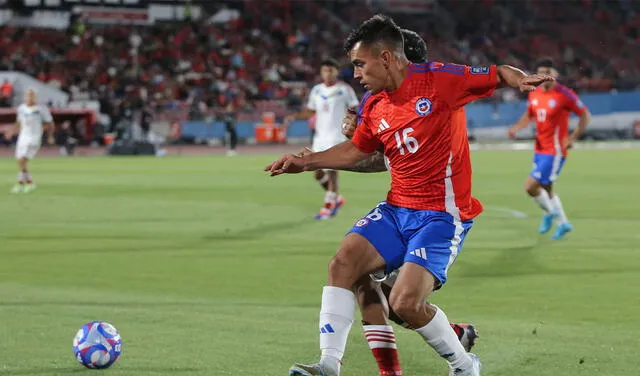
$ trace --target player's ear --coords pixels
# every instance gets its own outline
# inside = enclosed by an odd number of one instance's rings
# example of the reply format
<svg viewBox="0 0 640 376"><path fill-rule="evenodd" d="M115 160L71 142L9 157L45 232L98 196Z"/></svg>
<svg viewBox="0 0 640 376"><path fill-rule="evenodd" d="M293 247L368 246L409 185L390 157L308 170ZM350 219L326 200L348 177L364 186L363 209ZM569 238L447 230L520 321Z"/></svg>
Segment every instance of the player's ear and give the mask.
<svg viewBox="0 0 640 376"><path fill-rule="evenodd" d="M384 68L387 69L390 67L392 60L392 54L388 49L387 51L386 49L381 52L381 58Z"/></svg>

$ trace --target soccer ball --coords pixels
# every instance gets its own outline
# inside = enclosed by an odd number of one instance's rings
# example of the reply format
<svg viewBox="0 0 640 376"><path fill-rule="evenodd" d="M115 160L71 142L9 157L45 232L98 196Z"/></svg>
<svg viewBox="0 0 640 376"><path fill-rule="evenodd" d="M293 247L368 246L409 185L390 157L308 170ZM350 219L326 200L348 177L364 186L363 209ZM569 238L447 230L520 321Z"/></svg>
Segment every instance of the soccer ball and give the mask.
<svg viewBox="0 0 640 376"><path fill-rule="evenodd" d="M106 322L100 321L95 321L86 324L78 331L73 341L73 348L74 354L78 362L88 368L95 369L102 369L110 367L118 358L121 354L121 338L116 328L112 325Z"/></svg>

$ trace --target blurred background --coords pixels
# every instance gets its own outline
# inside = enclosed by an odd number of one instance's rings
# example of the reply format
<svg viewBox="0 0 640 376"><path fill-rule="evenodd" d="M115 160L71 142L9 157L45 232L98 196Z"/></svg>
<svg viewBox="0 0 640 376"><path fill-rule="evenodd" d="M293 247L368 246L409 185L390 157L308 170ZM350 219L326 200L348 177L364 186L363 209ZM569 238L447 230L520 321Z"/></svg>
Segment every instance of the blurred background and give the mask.
<svg viewBox="0 0 640 376"><path fill-rule="evenodd" d="M75 138L80 146L102 147L123 139L113 153L134 153L127 145L137 141L141 153L155 153L165 144L197 144L218 145L226 143L225 121L234 122L240 144L308 142L312 131L307 121L296 121L286 130L278 129L285 115L300 110L311 86L319 81L319 62L325 57L337 58L341 64L340 76L362 94L362 87L351 79L353 71L341 48L348 30L377 12L390 13L402 27L417 31L428 43L431 60L475 65L510 64L532 71L536 59L551 57L561 73L560 81L576 91L595 116L584 139L626 139L640 137L640 12L640 2L628 0L603 1L581 0L553 1L335 0L316 1L78 0L0 0L0 132L15 121L15 107L20 104L25 88L34 87L39 91L39 101L51 107L59 134ZM466 106L471 141L506 139L506 127L514 123L525 109L524 97L515 90L499 90L487 101ZM7 147L13 140L2 140Z"/></svg>

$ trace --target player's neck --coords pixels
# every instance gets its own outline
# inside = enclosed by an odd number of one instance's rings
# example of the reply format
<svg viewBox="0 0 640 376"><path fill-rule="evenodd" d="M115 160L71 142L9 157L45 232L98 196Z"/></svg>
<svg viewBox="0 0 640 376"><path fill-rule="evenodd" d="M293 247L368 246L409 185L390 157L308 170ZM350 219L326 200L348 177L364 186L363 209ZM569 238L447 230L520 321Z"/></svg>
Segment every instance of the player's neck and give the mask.
<svg viewBox="0 0 640 376"><path fill-rule="evenodd" d="M324 83L326 87L330 87L334 86L337 82L337 80L333 81L325 81Z"/></svg>
<svg viewBox="0 0 640 376"><path fill-rule="evenodd" d="M389 92L393 92L400 88L409 73L409 67L407 64L403 69L397 70L389 70L388 83L386 90Z"/></svg>

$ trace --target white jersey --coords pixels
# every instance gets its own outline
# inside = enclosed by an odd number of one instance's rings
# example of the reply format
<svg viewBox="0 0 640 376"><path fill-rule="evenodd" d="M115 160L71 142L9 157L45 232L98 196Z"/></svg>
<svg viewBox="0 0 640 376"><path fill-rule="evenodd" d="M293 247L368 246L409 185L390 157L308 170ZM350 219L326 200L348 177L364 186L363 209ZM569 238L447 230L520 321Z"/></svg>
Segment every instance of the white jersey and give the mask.
<svg viewBox="0 0 640 376"><path fill-rule="evenodd" d="M342 134L342 124L347 108L358 106L359 101L353 89L347 84L340 81L333 85L328 86L323 83L314 86L311 91L308 102L307 107L316 112L316 123L315 127L316 131L315 137L321 140L332 141L336 143L342 142L346 139Z"/></svg>
<svg viewBox="0 0 640 376"><path fill-rule="evenodd" d="M20 127L18 142L39 143L41 142L43 129L43 124L52 122L52 115L46 107L41 105L29 106L22 104L17 108L17 122L19 123Z"/></svg>

